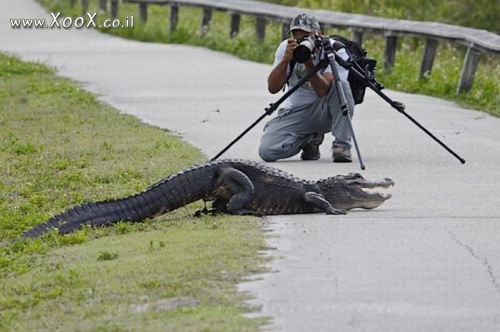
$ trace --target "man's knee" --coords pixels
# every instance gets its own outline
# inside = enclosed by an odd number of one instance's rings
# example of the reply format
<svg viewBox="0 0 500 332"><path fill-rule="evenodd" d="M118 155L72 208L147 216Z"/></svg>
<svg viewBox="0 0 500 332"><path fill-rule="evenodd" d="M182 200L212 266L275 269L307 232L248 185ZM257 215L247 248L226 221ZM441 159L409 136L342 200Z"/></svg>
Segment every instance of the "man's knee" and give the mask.
<svg viewBox="0 0 500 332"><path fill-rule="evenodd" d="M258 149L259 156L263 161L268 162L274 162L278 160L279 159L273 151L267 146L260 145L259 150Z"/></svg>

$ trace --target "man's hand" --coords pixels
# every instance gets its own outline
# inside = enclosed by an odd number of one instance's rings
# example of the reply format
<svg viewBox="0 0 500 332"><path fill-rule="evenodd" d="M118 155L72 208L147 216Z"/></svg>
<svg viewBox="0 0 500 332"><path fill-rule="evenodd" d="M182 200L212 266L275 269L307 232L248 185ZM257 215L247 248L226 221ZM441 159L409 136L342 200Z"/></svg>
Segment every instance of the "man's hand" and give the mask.
<svg viewBox="0 0 500 332"><path fill-rule="evenodd" d="M314 53L312 54L311 55L311 56L309 60L304 63L305 68L309 71L309 70L313 70L315 67L314 60L313 62L314 58L314 55L315 57Z"/></svg>
<svg viewBox="0 0 500 332"><path fill-rule="evenodd" d="M286 41L288 42L283 60L287 62L288 63L293 60L293 53L298 44L297 40L294 38L290 38Z"/></svg>
<svg viewBox="0 0 500 332"><path fill-rule="evenodd" d="M293 52L298 44L296 38L288 38L285 53L279 64L272 70L268 78L268 89L270 93L274 94L280 91L287 82L287 71L289 64L293 59Z"/></svg>

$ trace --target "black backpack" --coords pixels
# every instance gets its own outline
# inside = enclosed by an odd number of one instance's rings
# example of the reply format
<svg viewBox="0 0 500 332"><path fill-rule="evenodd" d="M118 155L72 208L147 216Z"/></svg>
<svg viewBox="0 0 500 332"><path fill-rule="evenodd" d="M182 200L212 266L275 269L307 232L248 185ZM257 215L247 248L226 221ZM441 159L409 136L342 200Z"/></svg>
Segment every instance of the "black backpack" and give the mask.
<svg viewBox="0 0 500 332"><path fill-rule="evenodd" d="M338 35L332 35L329 37L335 40L334 47L335 51L344 47L351 59L350 65L347 69L349 70L348 77L348 81L350 85L355 104L361 104L364 99L365 92L367 85L366 80L368 80L375 83L376 60L366 57L367 53L366 50L357 43L342 36ZM364 79L359 77L354 71L361 73L364 77Z"/></svg>

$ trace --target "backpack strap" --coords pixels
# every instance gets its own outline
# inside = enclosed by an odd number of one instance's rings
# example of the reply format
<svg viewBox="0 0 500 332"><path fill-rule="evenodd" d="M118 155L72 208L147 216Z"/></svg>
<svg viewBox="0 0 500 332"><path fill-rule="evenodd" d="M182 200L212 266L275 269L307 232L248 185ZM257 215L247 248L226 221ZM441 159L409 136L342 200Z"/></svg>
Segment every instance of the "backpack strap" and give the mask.
<svg viewBox="0 0 500 332"><path fill-rule="evenodd" d="M338 51L343 48L346 48L346 45L343 43L337 40L334 40L334 41L333 45L332 45L335 51Z"/></svg>
<svg viewBox="0 0 500 332"><path fill-rule="evenodd" d="M286 84L290 85L289 81L293 72L294 66L295 68L296 61L293 59L292 59L289 64L290 69L287 77ZM283 91L285 90L285 86L283 86Z"/></svg>

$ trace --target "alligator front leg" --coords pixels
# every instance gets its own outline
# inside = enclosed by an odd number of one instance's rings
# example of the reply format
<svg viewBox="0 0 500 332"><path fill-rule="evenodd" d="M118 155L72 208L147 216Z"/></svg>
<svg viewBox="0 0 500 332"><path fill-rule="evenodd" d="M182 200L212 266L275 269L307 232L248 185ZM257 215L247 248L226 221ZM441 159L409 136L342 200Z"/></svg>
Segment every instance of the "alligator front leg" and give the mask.
<svg viewBox="0 0 500 332"><path fill-rule="evenodd" d="M321 194L314 192L306 192L304 195L306 202L315 208L319 209L326 212L326 214L332 214L334 215L345 214L347 213L343 210L337 209L332 206Z"/></svg>
<svg viewBox="0 0 500 332"><path fill-rule="evenodd" d="M245 214L260 215L260 214L254 211L246 209L246 205L250 202L254 193L254 185L248 176L239 170L232 168L225 168L220 171L219 179L217 179L219 187L215 192L216 202L227 202L225 209L227 213L241 215Z"/></svg>

